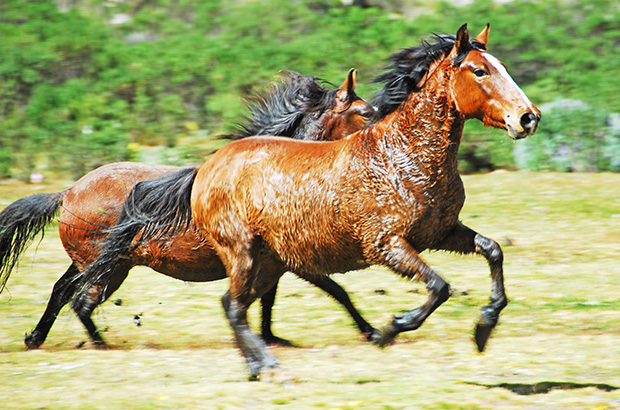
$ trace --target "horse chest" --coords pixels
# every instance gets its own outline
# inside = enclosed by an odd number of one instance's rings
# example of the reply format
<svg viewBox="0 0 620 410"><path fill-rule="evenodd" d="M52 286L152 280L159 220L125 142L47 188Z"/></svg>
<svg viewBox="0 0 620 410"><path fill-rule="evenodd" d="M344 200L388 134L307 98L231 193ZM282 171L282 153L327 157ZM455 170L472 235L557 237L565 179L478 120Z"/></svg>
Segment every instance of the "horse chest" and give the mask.
<svg viewBox="0 0 620 410"><path fill-rule="evenodd" d="M438 180L434 185L426 187L422 195L419 195L406 237L419 252L432 246L436 243L444 238L447 233L451 230L458 221L458 217L465 200L465 194L463 185L460 178L457 174L455 178L447 178L444 180Z"/></svg>
<svg viewBox="0 0 620 410"><path fill-rule="evenodd" d="M457 223L459 214L465 199L463 184L458 174L450 169L442 169L433 173L419 172L417 167L416 172L408 172L402 169L389 174L388 183L378 184L383 188L375 194L376 201L373 211L381 220L380 226L382 230L377 236L402 235L420 251L429 247L441 240L452 227Z"/></svg>

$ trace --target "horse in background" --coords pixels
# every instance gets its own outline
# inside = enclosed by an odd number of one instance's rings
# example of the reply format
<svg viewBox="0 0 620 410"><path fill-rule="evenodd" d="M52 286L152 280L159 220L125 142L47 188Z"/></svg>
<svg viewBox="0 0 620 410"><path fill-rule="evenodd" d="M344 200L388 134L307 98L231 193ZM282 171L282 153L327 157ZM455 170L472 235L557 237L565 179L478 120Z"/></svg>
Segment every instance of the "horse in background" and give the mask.
<svg viewBox="0 0 620 410"><path fill-rule="evenodd" d="M55 284L45 312L34 330L25 336L25 345L31 349L40 347L45 340L60 310L71 300L82 271L99 255L99 243L107 228L114 225L120 216L123 205L134 185L142 181L160 177L173 184L195 174L196 168L124 162L105 165L87 174L67 189L56 193L34 194L14 202L0 213L0 292L6 283L21 254L31 242L55 217L60 209L59 234L64 247L72 262L66 272ZM341 87L328 89L320 79L287 71L266 90L248 98L247 103L250 113L238 125L238 133L226 137L233 139L241 139L255 135L280 135L296 139L333 140L342 138L366 126L375 110L355 93L356 71L351 69ZM122 284L132 267L142 265L174 278L192 282L205 282L226 278L226 272L210 246L196 229L192 228L186 232L146 243L142 242L123 258L115 272L114 285L107 288L108 297ZM374 330L357 312L344 289L330 279L318 279L311 282L325 291L346 307L362 332L370 336ZM263 296L262 335L267 343L291 344L287 340L276 337L271 331L271 314L276 292L276 287ZM79 310L77 314L95 345L105 345L104 341L92 319L93 305L91 310Z"/></svg>
<svg viewBox="0 0 620 410"><path fill-rule="evenodd" d="M231 278L230 289L221 300L252 380L265 371L278 371L278 360L249 328L246 312L255 299L262 296L289 270L306 279L378 265L386 266L402 277L425 282L429 293L426 303L395 318L371 339L382 347L392 342L399 332L415 330L450 296L450 285L419 256L428 249L480 255L487 259L491 272L492 286L489 304L483 307L474 334L477 350L483 351L502 310L507 304L503 278L503 254L499 245L458 221L465 198L464 187L458 171L457 154L466 120L478 119L486 125L506 130L511 139L522 139L535 133L541 113L511 78L502 62L487 51L489 25L472 41L465 24L452 36L436 36L420 45L393 53L385 72L376 80L384 85L373 101L378 113L373 125L337 141L320 143L273 137L255 137L232 142L215 152L182 187L134 208L128 199L119 223L130 227L132 219L142 219L143 232L154 234L160 229L176 231L190 220L201 230ZM115 257L88 267L73 302L74 310L88 309L104 292L114 274L109 265ZM116 247L122 228L114 228L102 247ZM131 194L145 198L139 183ZM123 254L120 246L111 255Z"/></svg>

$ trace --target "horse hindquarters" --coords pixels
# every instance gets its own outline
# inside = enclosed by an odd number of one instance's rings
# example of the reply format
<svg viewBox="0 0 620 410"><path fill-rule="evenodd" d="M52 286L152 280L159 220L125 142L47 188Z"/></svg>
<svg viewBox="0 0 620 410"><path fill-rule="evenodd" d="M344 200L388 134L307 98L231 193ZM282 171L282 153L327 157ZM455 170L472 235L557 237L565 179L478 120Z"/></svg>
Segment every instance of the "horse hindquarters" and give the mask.
<svg viewBox="0 0 620 410"><path fill-rule="evenodd" d="M250 330L247 320L247 310L256 298L261 297L274 286L285 271L284 266L269 253L261 255L262 242L243 218L243 212L239 211L241 205L234 200L234 192L228 188L228 180L233 174L230 170L234 166L229 162L225 164L214 160L218 153L198 170L191 196L192 217L196 225L207 238L225 267L230 280L230 289L222 298L223 307L240 349L244 357L251 380L257 380L263 371L277 368L278 361L265 345L264 341Z"/></svg>

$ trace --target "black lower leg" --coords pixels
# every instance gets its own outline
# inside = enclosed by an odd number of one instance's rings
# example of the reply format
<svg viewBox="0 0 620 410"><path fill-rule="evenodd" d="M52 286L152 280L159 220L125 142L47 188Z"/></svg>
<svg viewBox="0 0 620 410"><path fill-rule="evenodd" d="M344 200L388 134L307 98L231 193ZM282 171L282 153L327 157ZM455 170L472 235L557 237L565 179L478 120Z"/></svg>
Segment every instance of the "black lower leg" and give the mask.
<svg viewBox="0 0 620 410"><path fill-rule="evenodd" d="M277 282L270 290L261 297L262 318L261 321L261 335L264 341L269 345L287 346L292 347L293 343L288 340L275 336L272 331L272 313L278 286Z"/></svg>
<svg viewBox="0 0 620 410"><path fill-rule="evenodd" d="M508 300L505 293L503 275L503 253L500 246L494 241L481 235L477 234L475 238L476 251L482 255L487 259L491 271L492 283L492 287L489 304L485 306L481 309L481 315L475 330L475 339L478 350L482 352L485 348L487 342L493 329L498 323L500 312L507 306Z"/></svg>
<svg viewBox="0 0 620 410"><path fill-rule="evenodd" d="M76 266L72 264L61 278L56 282L44 313L33 331L26 334L24 341L28 349L35 349L40 347L44 342L60 311L66 304L70 302L75 290L75 279L80 273Z"/></svg>
<svg viewBox="0 0 620 410"><path fill-rule="evenodd" d="M99 292L96 292L92 287L82 292L74 302L72 306L78 317L86 329L91 339L96 346L105 346L106 344L101 336L97 327L91 317L93 311L99 304Z"/></svg>
<svg viewBox="0 0 620 410"><path fill-rule="evenodd" d="M427 301L418 308L407 312L401 316L395 316L391 323L382 329L380 337L372 341L382 347L392 343L397 333L418 329L429 315L433 313L438 307L450 297L450 286L429 266L420 258L418 253L404 237L394 236L389 239L384 248L385 260L388 265L398 273L404 277L425 282L429 293Z"/></svg>
<svg viewBox="0 0 620 410"><path fill-rule="evenodd" d="M432 274L432 278L427 284L427 288L429 292L429 298L425 304L400 316L395 316L390 324L381 330L381 337L372 341L381 347L389 345L399 333L418 329L429 316L443 303L450 297L451 293L449 284L438 275L428 268Z"/></svg>
<svg viewBox="0 0 620 410"><path fill-rule="evenodd" d="M304 279L326 292L343 306L348 312L355 322L361 333L365 336L369 342L378 336L379 331L371 326L361 315L355 307L350 299L348 294L344 288L327 276L320 275L314 275Z"/></svg>
<svg viewBox="0 0 620 410"><path fill-rule="evenodd" d="M233 329L237 343L245 358L248 371L250 375L250 380L258 380L260 373L267 368L272 368L278 365L277 359L270 352L267 348L264 341L250 330L247 320L247 308L241 307L237 301L231 299L229 291L222 298L222 305L230 324Z"/></svg>

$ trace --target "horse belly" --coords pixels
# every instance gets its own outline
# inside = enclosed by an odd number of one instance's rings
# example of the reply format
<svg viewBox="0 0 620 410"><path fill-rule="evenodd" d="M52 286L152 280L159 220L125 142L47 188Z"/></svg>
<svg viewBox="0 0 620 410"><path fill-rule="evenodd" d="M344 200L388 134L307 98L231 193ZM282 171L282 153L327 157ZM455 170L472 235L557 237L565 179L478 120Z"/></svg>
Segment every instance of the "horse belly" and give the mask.
<svg viewBox="0 0 620 410"><path fill-rule="evenodd" d="M153 241L140 246L132 253L131 258L134 265L142 265L147 266L156 271L176 279L193 282L207 282L226 278L226 271L222 263L211 246L205 241L204 237L197 232L195 227L191 226L189 230L161 240Z"/></svg>
<svg viewBox="0 0 620 410"><path fill-rule="evenodd" d="M313 206L304 207L294 206L289 209L269 214L265 209L254 227L268 247L286 264L289 269L297 273L322 274L336 273L368 267L364 260L364 255L362 247L339 221L338 216L322 205L320 201L309 201Z"/></svg>

